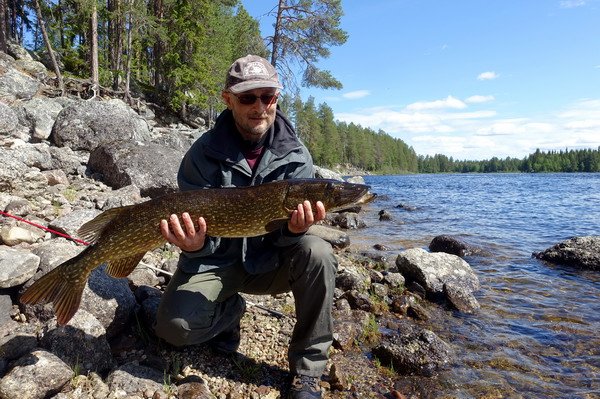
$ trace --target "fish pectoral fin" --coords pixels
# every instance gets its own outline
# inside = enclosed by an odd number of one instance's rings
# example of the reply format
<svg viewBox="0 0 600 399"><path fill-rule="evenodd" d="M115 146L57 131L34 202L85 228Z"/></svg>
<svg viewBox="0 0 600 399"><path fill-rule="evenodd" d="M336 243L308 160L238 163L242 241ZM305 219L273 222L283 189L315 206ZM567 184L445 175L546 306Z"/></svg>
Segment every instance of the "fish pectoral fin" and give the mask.
<svg viewBox="0 0 600 399"><path fill-rule="evenodd" d="M122 278L128 276L132 272L142 259L146 252L142 252L144 253L137 254L127 257L125 257L107 262L106 273L111 276L117 278Z"/></svg>
<svg viewBox="0 0 600 399"><path fill-rule="evenodd" d="M284 218L280 219L276 219L272 220L265 225L265 231L270 232L277 230L284 226L289 220L289 218Z"/></svg>

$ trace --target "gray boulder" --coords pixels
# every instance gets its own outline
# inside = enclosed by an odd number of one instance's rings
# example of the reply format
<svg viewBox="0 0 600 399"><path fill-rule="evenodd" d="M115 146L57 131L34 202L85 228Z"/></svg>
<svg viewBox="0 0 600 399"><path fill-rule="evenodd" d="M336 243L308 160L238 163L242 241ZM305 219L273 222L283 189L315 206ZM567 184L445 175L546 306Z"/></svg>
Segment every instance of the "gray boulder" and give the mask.
<svg viewBox="0 0 600 399"><path fill-rule="evenodd" d="M111 372L107 379L108 384L111 392L119 393L123 397L130 395L142 396L146 392L163 392L163 388L164 376L163 371L161 371L134 363L128 363Z"/></svg>
<svg viewBox="0 0 600 399"><path fill-rule="evenodd" d="M40 80L44 79L48 76L46 67L40 62L32 59L17 59L15 64L19 70L23 71L32 76Z"/></svg>
<svg viewBox="0 0 600 399"><path fill-rule="evenodd" d="M29 280L35 273L38 267L40 260L38 256L34 255L27 250L10 248L6 246L0 246L0 288L8 288L17 286Z"/></svg>
<svg viewBox="0 0 600 399"><path fill-rule="evenodd" d="M334 226L338 226L345 229L357 229L362 228L366 226L365 222L361 219L358 213L354 212L343 212L341 213L336 213L330 216L327 216L327 220Z"/></svg>
<svg viewBox="0 0 600 399"><path fill-rule="evenodd" d="M27 165L13 156L13 154L2 148L0 148L0 165L3 165L0 168L0 192L11 192L19 186L19 182L23 175L27 173L28 169Z"/></svg>
<svg viewBox="0 0 600 399"><path fill-rule="evenodd" d="M0 331L0 353L2 353L1 357L8 361L13 361L29 353L37 347L38 343L36 331L36 326L24 323L18 323L11 320L10 322L2 324Z"/></svg>
<svg viewBox="0 0 600 399"><path fill-rule="evenodd" d="M15 362L11 370L0 381L0 397L5 398L34 399L41 399L50 397L60 391L62 387L69 382L74 372L59 358L50 352L42 350L37 350L26 356L22 357Z"/></svg>
<svg viewBox="0 0 600 399"><path fill-rule="evenodd" d="M39 269L34 278L35 280L52 270L60 264L80 253L85 248L82 246L78 246L62 238L56 238L44 242L33 248L31 252L39 257L40 261L39 265Z"/></svg>
<svg viewBox="0 0 600 399"><path fill-rule="evenodd" d="M37 97L28 101L23 104L24 113L27 121L31 129L33 138L39 140L46 140L50 136L54 122L62 109L63 108L61 104L51 98L41 98Z"/></svg>
<svg viewBox="0 0 600 399"><path fill-rule="evenodd" d="M150 137L149 127L145 121L123 102L119 100L112 100L107 102L95 101L81 101L68 106L59 113L54 124L50 138L54 144L61 147L66 146L74 150L86 150L90 151L102 144L118 140L147 142Z"/></svg>
<svg viewBox="0 0 600 399"><path fill-rule="evenodd" d="M132 184L138 187L142 196L156 197L171 192L177 191L176 175L184 152L171 149L154 144L139 146L129 142L119 141L102 145L91 152L88 166L91 171L101 174L104 182L115 189L121 188Z"/></svg>
<svg viewBox="0 0 600 399"><path fill-rule="evenodd" d="M407 281L415 283L424 288L427 293L436 296L445 296L459 311L472 312L480 307L473 293L480 288L479 279L467 262L455 255L444 253L430 253L420 248L413 248L400 253L395 261L398 271L404 276Z"/></svg>
<svg viewBox="0 0 600 399"><path fill-rule="evenodd" d="M532 254L537 258L553 263L571 266L582 269L595 270L600 270L600 236L584 236L580 237L574 237L557 244L541 252Z"/></svg>
<svg viewBox="0 0 600 399"><path fill-rule="evenodd" d="M344 181L343 177L338 173L328 169L317 166L314 166L315 176L315 177L319 178L328 179L332 179L340 181Z"/></svg>
<svg viewBox="0 0 600 399"><path fill-rule="evenodd" d="M18 71L12 66L7 69L0 68L0 97L8 100L25 99L31 99L38 91L41 85L39 81L22 72Z"/></svg>
<svg viewBox="0 0 600 399"><path fill-rule="evenodd" d="M48 227L59 232L66 234L73 237L77 237L77 230L85 223L100 214L100 211L93 209L79 209L53 220Z"/></svg>
<svg viewBox="0 0 600 399"><path fill-rule="evenodd" d="M429 293L436 294L441 294L444 290L444 284L449 283L455 283L462 286L471 291L477 291L480 287L479 279L473 271L469 264L458 256L445 253L430 253L420 248L413 248L404 251L397 256L396 263L399 272L404 276L407 281L415 281L426 289Z"/></svg>
<svg viewBox="0 0 600 399"><path fill-rule="evenodd" d="M321 225L314 225L309 228L308 234L314 235L319 237L328 242L334 247L339 248L347 248L350 244L350 238L348 234L338 229L333 228Z"/></svg>
<svg viewBox="0 0 600 399"><path fill-rule="evenodd" d="M19 143L21 144L14 144L11 148L11 155L29 167L34 167L43 170L47 170L52 169L52 159L49 145L43 143L33 144Z"/></svg>
<svg viewBox="0 0 600 399"><path fill-rule="evenodd" d="M55 326L47 331L42 338L41 345L64 361L66 364L77 366L82 372L95 371L102 373L110 370L114 365L111 350L106 337L106 331L97 319L84 310L79 310L71 320L65 326Z"/></svg>
<svg viewBox="0 0 600 399"><path fill-rule="evenodd" d="M49 150L51 157L52 165L52 169L59 169L70 175L76 174L78 169L83 163L87 163L89 157L89 153L77 153L68 147L62 147L50 146Z"/></svg>
<svg viewBox="0 0 600 399"><path fill-rule="evenodd" d="M434 237L429 246L430 251L435 252L443 252L455 255L460 257L464 257L472 252L470 248L467 244L456 238L451 236L445 235L440 235L435 237Z"/></svg>
<svg viewBox="0 0 600 399"><path fill-rule="evenodd" d="M4 134L9 133L15 129L17 125L18 121L17 115L15 113L10 107L0 102L0 135Z"/></svg>
<svg viewBox="0 0 600 399"><path fill-rule="evenodd" d="M136 310L137 304L134 295L129 287L127 278L119 279L108 276L104 271L104 267L100 267L93 270L89 278L88 283L83 293L80 309L83 309L95 316L106 330L106 334L108 338L116 336L124 329Z"/></svg>
<svg viewBox="0 0 600 399"><path fill-rule="evenodd" d="M409 322L400 320L397 330L390 335L382 336L382 342L371 351L381 361L382 365L393 366L394 371L402 375L413 375L432 376L435 372L448 364L451 360L451 351L449 346L430 330L423 329Z"/></svg>

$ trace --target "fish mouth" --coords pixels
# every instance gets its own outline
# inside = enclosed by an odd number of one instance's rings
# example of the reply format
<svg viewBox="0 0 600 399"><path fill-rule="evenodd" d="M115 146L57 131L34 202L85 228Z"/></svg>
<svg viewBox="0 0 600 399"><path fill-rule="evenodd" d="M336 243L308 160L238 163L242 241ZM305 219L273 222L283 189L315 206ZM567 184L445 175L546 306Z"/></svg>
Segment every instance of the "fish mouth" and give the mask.
<svg viewBox="0 0 600 399"><path fill-rule="evenodd" d="M377 194L369 192L367 192L361 196L355 203L355 205L363 205L372 202L377 196Z"/></svg>

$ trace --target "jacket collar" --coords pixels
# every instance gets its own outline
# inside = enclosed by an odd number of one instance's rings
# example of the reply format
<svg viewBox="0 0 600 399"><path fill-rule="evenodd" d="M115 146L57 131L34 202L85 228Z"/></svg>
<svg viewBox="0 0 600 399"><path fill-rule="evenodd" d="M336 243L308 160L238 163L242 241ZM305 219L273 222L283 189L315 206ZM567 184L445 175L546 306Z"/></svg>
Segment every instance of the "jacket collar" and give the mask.
<svg viewBox="0 0 600 399"><path fill-rule="evenodd" d="M221 113L218 117L210 135L210 139L207 144L207 148L214 157L234 163L240 162L244 158L242 152L240 136L234 121L232 112L227 109ZM291 123L285 116L283 112L278 108L276 112L276 117L274 123L267 134L267 139L264 146L276 156L282 156L301 146L299 140Z"/></svg>

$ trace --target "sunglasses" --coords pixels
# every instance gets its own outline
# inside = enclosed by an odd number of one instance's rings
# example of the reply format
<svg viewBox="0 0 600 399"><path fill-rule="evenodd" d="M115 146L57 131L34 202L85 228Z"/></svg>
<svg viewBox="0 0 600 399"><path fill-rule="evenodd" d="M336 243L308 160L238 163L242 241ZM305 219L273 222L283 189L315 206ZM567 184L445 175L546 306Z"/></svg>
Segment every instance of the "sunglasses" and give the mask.
<svg viewBox="0 0 600 399"><path fill-rule="evenodd" d="M274 103L278 98L278 94L264 94L260 96L257 96L253 94L244 94L238 95L234 94L234 95L242 105L251 105L255 103L258 98L265 105L270 105Z"/></svg>

